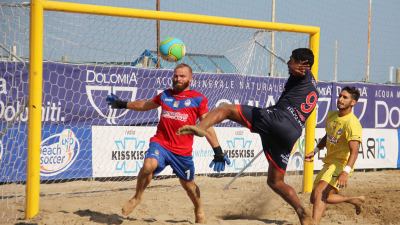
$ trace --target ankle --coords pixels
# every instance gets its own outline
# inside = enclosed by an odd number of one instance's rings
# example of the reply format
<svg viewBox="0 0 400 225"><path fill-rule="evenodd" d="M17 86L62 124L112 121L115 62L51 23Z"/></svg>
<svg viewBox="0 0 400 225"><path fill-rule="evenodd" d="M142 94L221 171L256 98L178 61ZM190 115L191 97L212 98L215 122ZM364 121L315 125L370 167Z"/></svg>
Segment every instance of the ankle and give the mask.
<svg viewBox="0 0 400 225"><path fill-rule="evenodd" d="M142 197L140 196L141 197L134 195L136 196L134 196L129 200L131 201L135 200L136 201L141 201Z"/></svg>
<svg viewBox="0 0 400 225"><path fill-rule="evenodd" d="M303 217L307 215L308 213L305 208L301 206L302 207L298 207L296 210L296 212L298 215L299 216Z"/></svg>

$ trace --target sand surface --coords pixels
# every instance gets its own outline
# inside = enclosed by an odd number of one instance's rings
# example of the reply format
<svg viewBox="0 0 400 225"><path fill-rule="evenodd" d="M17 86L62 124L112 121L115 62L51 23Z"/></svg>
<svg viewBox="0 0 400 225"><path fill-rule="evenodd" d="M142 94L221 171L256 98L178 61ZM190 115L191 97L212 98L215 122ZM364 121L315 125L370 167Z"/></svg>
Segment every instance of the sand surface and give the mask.
<svg viewBox="0 0 400 225"><path fill-rule="evenodd" d="M122 217L121 208L124 202L132 196L137 180L120 182L77 181L54 184L44 184L41 188L41 213L35 218L28 221L23 219L24 215L24 186L13 184L4 185L0 186L1 193L0 206L0 224L46 224L50 225L59 224L69 225L82 224L124 224L141 225L145 224L154 225L166 224L170 225L185 224L194 224L193 206L176 178L154 180L144 194L144 200L129 217ZM278 225L300 224L293 209L267 187L265 175L257 177L251 176L241 177L232 184L230 190L223 190L224 186L230 181L231 177L224 177L218 178L199 176L195 179L200 188L207 218L207 224L230 225L259 225L263 224ZM342 193L349 195L365 195L367 199L361 214L357 216L353 207L348 204L329 205L321 224L331 225L336 224L391 225L400 224L400 170L387 170L375 172L356 172L350 180L349 185ZM288 175L286 181L295 187L301 199L307 207L312 207L309 203L309 194L301 193L302 176L298 175Z"/></svg>

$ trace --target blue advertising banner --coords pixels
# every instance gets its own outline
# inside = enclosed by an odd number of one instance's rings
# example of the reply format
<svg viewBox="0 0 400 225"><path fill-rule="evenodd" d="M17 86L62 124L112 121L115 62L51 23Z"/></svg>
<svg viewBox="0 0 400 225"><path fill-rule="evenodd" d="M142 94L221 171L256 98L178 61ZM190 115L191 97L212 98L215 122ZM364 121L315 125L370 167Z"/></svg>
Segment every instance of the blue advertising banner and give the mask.
<svg viewBox="0 0 400 225"><path fill-rule="evenodd" d="M171 77L174 71L166 70L144 69L120 66L111 66L68 64L45 62L43 66L43 97L42 114L43 128L41 166L42 179L62 179L92 176L91 153L92 149L91 136L91 126L125 126L129 125L144 126L154 126L158 123L159 111L153 110L146 113L123 109L111 109L105 101L107 94L114 93L124 100L131 101L138 99L150 99L165 89L170 88L172 84ZM26 64L15 62L0 62L0 131L7 131L1 136L0 149L0 182L9 181L20 181L25 179L26 157L26 124L28 112L27 106L28 92L28 73ZM317 128L323 128L328 110L335 110L338 94L344 86L356 86L360 91L361 95L359 101L354 110L364 128L384 129L398 129L400 124L400 86L359 83L318 82L318 88L320 95L317 110ZM201 92L208 97L211 110L222 103L231 103L267 107L275 104L283 91L286 79L282 78L258 77L233 74L195 74L191 87ZM239 126L235 123L228 122L217 125L224 127Z"/></svg>
<svg viewBox="0 0 400 225"><path fill-rule="evenodd" d="M40 163L41 163L40 172L42 181L47 180L69 179L78 178L87 178L92 176L91 130L90 126L74 126L52 125L44 125L42 128L42 135ZM27 128L26 123L22 123L18 126L9 127L3 137L1 143L0 154L1 158L0 165L0 182L17 182L26 180L27 139Z"/></svg>
<svg viewBox="0 0 400 225"><path fill-rule="evenodd" d="M86 125L150 125L158 122L157 110L145 113L118 109L110 109L105 100L107 94L114 93L124 100L148 99L153 97L163 90L172 86L171 78L173 71L167 70L141 69L130 67L125 67L64 64L45 62L44 67L44 76L43 123L80 123ZM357 87L361 94L359 102L354 110L364 128L398 128L400 124L400 86L358 83L343 83L319 82L318 87L320 94L318 105L318 127L323 127L326 115L329 110L335 110L337 97L342 87L348 85ZM274 105L283 90L286 79L282 78L256 77L233 74L195 74L192 88L201 92L209 98L209 107L213 108L224 102L259 106L264 107ZM18 63L4 63L0 64L0 93L8 93L0 96L0 120L10 121L16 115L16 111L24 105L28 94L27 85L28 74L25 66L21 71ZM16 120L27 121L26 113L21 113ZM25 84L17 87L12 86L12 82ZM14 73L22 73L18 76L13 76Z"/></svg>

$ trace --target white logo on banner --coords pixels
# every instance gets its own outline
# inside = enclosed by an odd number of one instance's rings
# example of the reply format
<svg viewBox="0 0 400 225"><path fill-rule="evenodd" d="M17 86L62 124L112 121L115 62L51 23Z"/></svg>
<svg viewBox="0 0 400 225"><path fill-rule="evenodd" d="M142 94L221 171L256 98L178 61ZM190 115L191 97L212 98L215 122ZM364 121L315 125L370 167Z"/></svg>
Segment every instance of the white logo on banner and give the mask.
<svg viewBox="0 0 400 225"><path fill-rule="evenodd" d="M327 97L322 97L318 99L317 112L317 124L321 124L326 119L327 115L330 110L336 110L336 106L337 98L334 99L334 105L335 105L334 109L331 109L331 98ZM362 107L360 113L357 109L357 114L354 115L361 121L363 118L363 117L365 114L367 106L367 99L365 98L360 98L357 103L356 108ZM326 106L323 105L327 104L326 105ZM321 111L324 110L324 112ZM353 110L354 112L354 107Z"/></svg>
<svg viewBox="0 0 400 225"><path fill-rule="evenodd" d="M146 142L145 140L141 140L136 137L128 136L120 140L115 140L115 145L117 148L117 150L112 150L112 155L111 160L116 163L115 168L116 171L120 171L125 174L137 174L142 166L142 161L144 160L145 146Z"/></svg>
<svg viewBox="0 0 400 225"><path fill-rule="evenodd" d="M226 151L225 152L231 160L231 165L234 169L235 171L240 170L249 163L251 158L255 156L254 148L251 146L253 142L252 140L245 137L239 136L237 136L231 139L227 140L226 141L228 148L224 150ZM236 134L238 135L242 135L243 131L237 131Z"/></svg>
<svg viewBox="0 0 400 225"><path fill-rule="evenodd" d="M317 118L317 124L319 124L323 122L326 118L331 106L331 98L327 97L321 97L318 99L316 112L317 114L316 118ZM321 105L325 104L326 101L326 106L321 106ZM320 112L324 109L325 109L324 112ZM322 114L322 117L320 118L320 114ZM320 119L318 120L319 117Z"/></svg>
<svg viewBox="0 0 400 225"><path fill-rule="evenodd" d="M80 148L80 144L73 131L69 129L64 129L61 133L53 135L43 140L41 144L40 167L42 176L53 176L58 174L68 169L73 163L77 157L79 153Z"/></svg>
<svg viewBox="0 0 400 225"><path fill-rule="evenodd" d="M86 91L88 98L89 101L94 108L102 117L107 119L107 123L110 124L116 124L116 123L115 119L119 118L123 116L128 113L129 109L122 109L122 113L118 114L116 113L121 110L116 109L112 109L111 107L106 108L108 109L106 113L103 113L102 111L96 104L93 97L93 93L96 91L107 91L108 95L112 93L117 95L119 91L120 92L128 92L132 93L131 98L127 100L129 101L133 101L136 97L137 89L136 87L121 87L103 86L91 85L87 85L86 87Z"/></svg>
<svg viewBox="0 0 400 225"><path fill-rule="evenodd" d="M129 87L137 84L137 78L135 73L114 73L108 74L99 72L99 73L92 70L86 70L86 83L89 83L86 86L86 92L89 101L99 115L107 119L107 124L116 124L115 119L119 118L123 116L128 113L129 109L121 109L123 110L115 109L110 108L112 107L107 107L107 111L105 112L97 106L94 97L105 99L105 96L96 96L94 93L96 92L107 91L108 95L112 93L118 95L119 92L126 92L131 93L131 98L123 100L130 101L135 100L137 91L137 87ZM125 86L113 86L118 84L119 85L127 85ZM88 85L91 84L97 84L95 85ZM116 112L120 112L119 114Z"/></svg>
<svg viewBox="0 0 400 225"><path fill-rule="evenodd" d="M375 126L378 128L383 128L387 126L389 124L394 128L396 128L400 126L400 108L398 107L391 107L384 101L376 101L375 104Z"/></svg>
<svg viewBox="0 0 400 225"><path fill-rule="evenodd" d="M12 93L14 92L19 93L15 96L12 96L10 100L10 95L7 95L7 98L0 100L0 120L4 120L8 122L13 121L21 121L26 122L28 119L28 113L27 96L20 91L22 90L16 90L15 87L8 87L11 89L7 92L7 83L4 78L0 78L0 94L6 94L10 91ZM42 121L50 121L52 122L65 121L65 117L63 115L63 104L59 101L54 102L52 101L43 101L42 110Z"/></svg>

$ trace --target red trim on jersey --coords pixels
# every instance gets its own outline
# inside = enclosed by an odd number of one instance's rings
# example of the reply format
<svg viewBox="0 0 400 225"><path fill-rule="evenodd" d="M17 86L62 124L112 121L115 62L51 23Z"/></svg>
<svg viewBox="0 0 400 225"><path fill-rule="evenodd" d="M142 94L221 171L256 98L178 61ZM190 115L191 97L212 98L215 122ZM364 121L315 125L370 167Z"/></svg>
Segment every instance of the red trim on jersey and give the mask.
<svg viewBox="0 0 400 225"><path fill-rule="evenodd" d="M245 123L246 123L248 129L249 128L251 130L252 130L252 126L251 124L246 118L243 114L242 112L241 105L235 105L237 110L238 111L240 116Z"/></svg>
<svg viewBox="0 0 400 225"><path fill-rule="evenodd" d="M284 174L285 174L285 170L284 170L277 165L276 163L269 154L270 153L265 153L266 156L269 162L280 172Z"/></svg>

